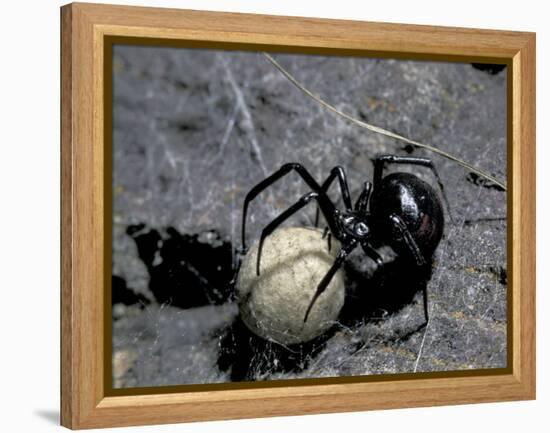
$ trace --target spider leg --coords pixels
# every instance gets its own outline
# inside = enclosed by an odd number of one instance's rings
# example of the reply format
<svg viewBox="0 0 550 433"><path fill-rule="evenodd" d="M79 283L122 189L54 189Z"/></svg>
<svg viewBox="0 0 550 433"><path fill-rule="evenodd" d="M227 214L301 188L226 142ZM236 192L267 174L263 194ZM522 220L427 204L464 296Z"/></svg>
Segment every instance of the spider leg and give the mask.
<svg viewBox="0 0 550 433"><path fill-rule="evenodd" d="M322 188L306 169L300 163L289 163L283 165L280 169L260 182L249 191L245 198L243 206L242 225L242 249L246 252L246 241L245 237L246 229L246 219L249 204L258 194L284 176L292 171L296 171L313 192L319 193L318 202L322 209L325 216L332 215L335 208L334 204L330 200ZM332 218L328 223L331 228L337 229Z"/></svg>
<svg viewBox="0 0 550 433"><path fill-rule="evenodd" d="M378 267L383 265L383 261L381 257L375 249L367 242L362 242L361 245L363 250L367 256L377 263Z"/></svg>
<svg viewBox="0 0 550 433"><path fill-rule="evenodd" d="M331 171L329 175L323 183L321 187L323 191L327 192L330 187L335 179L338 178L341 193L345 208L349 211L352 210L352 206L347 179L344 169L340 166L335 166ZM319 217L319 206L316 210L315 221L315 227L319 226L318 225Z"/></svg>
<svg viewBox="0 0 550 433"><path fill-rule="evenodd" d="M427 158L417 157L407 157L392 155L382 155L374 158L374 185L375 189L378 187L382 178L382 174L385 163L406 164L422 166L430 169L435 177L442 194L443 199L445 203L450 220L454 223L449 202L443 184L436 168L431 160Z"/></svg>
<svg viewBox="0 0 550 433"><path fill-rule="evenodd" d="M365 182L363 188L363 189L356 202L354 208L357 211L366 212L371 194L372 190L372 184L369 182Z"/></svg>
<svg viewBox="0 0 550 433"><path fill-rule="evenodd" d="M414 238L408 229L404 221L397 215L393 214L389 217L394 227L398 229L405 243L412 254L418 266L421 267L425 266L427 262L420 250Z"/></svg>
<svg viewBox="0 0 550 433"><path fill-rule="evenodd" d="M330 253L331 249L331 240L332 234L331 234L328 226L326 226L323 232L322 238L323 240L326 236L327 238L328 250ZM328 238L327 236L328 234Z"/></svg>
<svg viewBox="0 0 550 433"><path fill-rule="evenodd" d="M409 231L406 225L400 217L394 214L389 217L395 227L399 230L402 236L405 243L411 252L419 268L424 268L428 265L413 237ZM427 323L429 319L428 310L428 298L427 289L424 284L423 291L423 300L425 319Z"/></svg>
<svg viewBox="0 0 550 433"><path fill-rule="evenodd" d="M314 192L310 192L302 196L298 201L283 212L264 228L261 234L258 247L256 272L259 277L260 273L260 269L261 255L265 238L274 232L276 228L291 216L298 211L304 207L313 199L318 199L319 194Z"/></svg>
<svg viewBox="0 0 550 433"><path fill-rule="evenodd" d="M319 296L323 293L330 283L332 279L336 273L342 265L347 257L353 250L357 246L357 242L354 240L342 248L338 254L333 264L321 281L317 287L316 291L306 311L304 319L304 323L306 322L311 310Z"/></svg>
<svg viewBox="0 0 550 433"><path fill-rule="evenodd" d="M428 305L428 297L427 286L425 283L423 286L423 303L425 319L425 323L427 324L429 320Z"/></svg>

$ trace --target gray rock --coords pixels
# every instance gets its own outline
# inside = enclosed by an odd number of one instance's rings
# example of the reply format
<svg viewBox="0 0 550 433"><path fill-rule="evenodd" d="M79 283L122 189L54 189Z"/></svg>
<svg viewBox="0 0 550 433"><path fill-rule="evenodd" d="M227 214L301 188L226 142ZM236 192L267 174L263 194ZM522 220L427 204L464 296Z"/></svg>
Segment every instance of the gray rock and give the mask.
<svg viewBox="0 0 550 433"><path fill-rule="evenodd" d="M317 350L305 353L297 369L272 368L257 362L260 358L278 360L271 346L254 347L249 377L258 380L505 367L507 346L506 263L506 193L476 183L463 166L423 150L412 149L397 141L364 130L332 114L298 90L258 53L117 46L114 51L113 72L113 273L126 279L128 286L150 298L147 272L125 230L129 225L142 223L154 228L174 227L181 233L200 233L214 228L236 248L240 248L240 218L244 196L252 186L288 161L302 162L319 181L337 164L346 168L353 198L359 193L363 181L372 179L371 158L380 153L407 154L432 157L441 175L451 205L454 223L447 216L444 237L435 255L434 272L428 286L431 320L424 329L421 296L387 311L380 309L357 321L342 320ZM506 181L506 71L493 76L465 64L276 54L276 58L309 89L342 110L365 121L440 148ZM232 380L231 372L218 368L220 334L235 320L236 308L230 302L222 306L208 306L185 310L155 304L121 317L113 323L113 353L124 350L132 365L117 377L117 386L130 386L222 382ZM257 239L262 227L308 190L298 176L288 175L251 203L248 238ZM375 293L379 287L365 286L348 272L349 292ZM311 207L297 214L288 225L312 225L314 211ZM417 167L398 167L414 173L433 184L431 173ZM365 276L372 272L372 266L366 265ZM330 193L338 198L337 187Z"/></svg>

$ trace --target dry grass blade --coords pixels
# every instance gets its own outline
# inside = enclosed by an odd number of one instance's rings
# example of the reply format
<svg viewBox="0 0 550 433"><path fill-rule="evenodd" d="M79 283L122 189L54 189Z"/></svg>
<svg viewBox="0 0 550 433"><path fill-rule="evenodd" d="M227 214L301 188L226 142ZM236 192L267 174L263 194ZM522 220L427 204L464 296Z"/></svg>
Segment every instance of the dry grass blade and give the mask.
<svg viewBox="0 0 550 433"><path fill-rule="evenodd" d="M268 53L263 53L266 58L292 83L300 90L308 96L329 110L364 129L389 137L432 152L449 159L459 164L473 172L495 184L506 192L506 187L504 183L492 176L464 161L450 154L435 147L415 141L400 135L376 126L369 124L341 111L307 89L279 63Z"/></svg>

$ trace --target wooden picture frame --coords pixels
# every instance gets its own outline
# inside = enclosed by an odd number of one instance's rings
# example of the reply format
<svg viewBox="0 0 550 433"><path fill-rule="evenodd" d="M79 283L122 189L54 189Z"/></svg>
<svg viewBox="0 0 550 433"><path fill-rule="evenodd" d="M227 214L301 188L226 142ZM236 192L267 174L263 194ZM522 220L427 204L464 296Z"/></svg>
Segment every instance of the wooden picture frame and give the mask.
<svg viewBox="0 0 550 433"><path fill-rule="evenodd" d="M535 395L535 35L531 33L254 15L75 3L61 8L61 358L61 424L72 429L351 411L533 399ZM508 287L511 312L508 328L510 347L509 366L497 374L487 371L476 374L404 375L396 379L382 377L371 380L291 384L287 380L276 386L245 386L238 388L193 387L181 392L164 392L123 395L113 393L105 374L111 361L106 355L105 322L111 316L106 301L110 277L107 227L111 216L108 174L111 168L103 146L111 122L104 115L104 69L109 38L135 37L157 41L184 42L189 46L197 42L229 43L239 47L264 47L299 52L330 50L383 57L504 63L508 66L508 139L511 143L508 158L508 262L511 268Z"/></svg>

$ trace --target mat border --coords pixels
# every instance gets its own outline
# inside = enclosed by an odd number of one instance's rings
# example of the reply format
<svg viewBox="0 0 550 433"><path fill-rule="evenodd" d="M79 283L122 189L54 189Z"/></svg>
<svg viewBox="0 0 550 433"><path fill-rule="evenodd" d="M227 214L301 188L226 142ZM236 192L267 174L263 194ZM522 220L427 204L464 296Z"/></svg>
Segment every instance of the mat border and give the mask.
<svg viewBox="0 0 550 433"><path fill-rule="evenodd" d="M61 7L61 408L61 424L74 429L317 413L529 399L535 399L535 35L531 33L241 14L75 3ZM112 44L126 44L345 55L506 64L508 77L508 265L509 272L508 305L508 367L498 369L336 378L122 389L113 389L111 385L111 322L110 299L111 267L111 176Z"/></svg>

